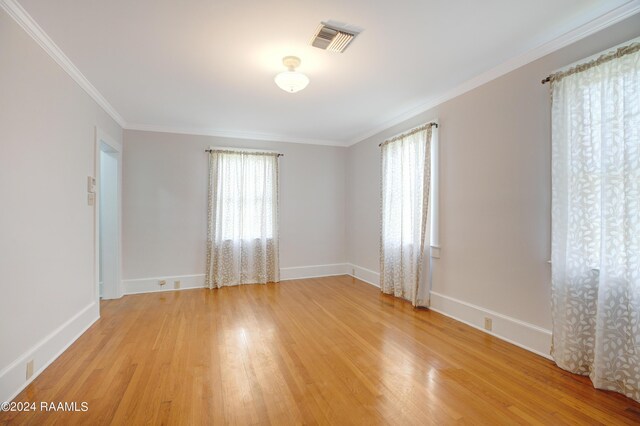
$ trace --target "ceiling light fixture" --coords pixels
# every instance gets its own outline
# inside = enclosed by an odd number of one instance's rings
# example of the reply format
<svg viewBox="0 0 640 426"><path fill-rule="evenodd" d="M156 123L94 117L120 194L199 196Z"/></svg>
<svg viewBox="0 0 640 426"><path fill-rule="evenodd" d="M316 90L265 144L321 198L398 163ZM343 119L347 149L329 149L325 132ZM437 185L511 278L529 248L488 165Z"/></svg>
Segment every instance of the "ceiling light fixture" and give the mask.
<svg viewBox="0 0 640 426"><path fill-rule="evenodd" d="M278 74L274 78L276 84L283 90L290 93L295 93L305 88L309 83L309 79L306 75L294 70L300 65L301 61L298 57L292 56L287 56L283 58L283 63L289 70Z"/></svg>

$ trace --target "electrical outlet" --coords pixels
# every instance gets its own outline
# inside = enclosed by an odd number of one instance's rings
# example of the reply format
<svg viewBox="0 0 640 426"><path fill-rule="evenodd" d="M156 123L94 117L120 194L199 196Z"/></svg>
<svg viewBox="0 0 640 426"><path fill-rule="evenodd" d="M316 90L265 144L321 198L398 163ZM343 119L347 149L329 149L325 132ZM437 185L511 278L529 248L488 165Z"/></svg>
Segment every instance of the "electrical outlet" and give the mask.
<svg viewBox="0 0 640 426"><path fill-rule="evenodd" d="M355 268L352 268L352 276L356 277L355 276Z"/></svg>
<svg viewBox="0 0 640 426"><path fill-rule="evenodd" d="M181 281L179 280L175 280L174 283L174 288L176 289L180 289L181 287Z"/></svg>
<svg viewBox="0 0 640 426"><path fill-rule="evenodd" d="M27 380L31 378L33 376L34 370L34 362L35 361L31 360L27 362L26 367L26 378Z"/></svg>
<svg viewBox="0 0 640 426"><path fill-rule="evenodd" d="M94 193L88 193L87 198L87 203L89 206L93 206L95 204L95 200L96 194Z"/></svg>
<svg viewBox="0 0 640 426"><path fill-rule="evenodd" d="M159 285L162 286L166 285L166 280L159 280Z"/></svg>
<svg viewBox="0 0 640 426"><path fill-rule="evenodd" d="M484 328L489 331L493 330L492 329L492 319L488 317L485 317L484 322Z"/></svg>

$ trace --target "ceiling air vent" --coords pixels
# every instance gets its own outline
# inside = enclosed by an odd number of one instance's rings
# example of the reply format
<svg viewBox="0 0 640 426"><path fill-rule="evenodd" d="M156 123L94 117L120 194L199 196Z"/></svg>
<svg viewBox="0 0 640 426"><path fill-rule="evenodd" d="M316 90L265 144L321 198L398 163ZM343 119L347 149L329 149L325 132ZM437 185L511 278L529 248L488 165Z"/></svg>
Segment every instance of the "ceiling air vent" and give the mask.
<svg viewBox="0 0 640 426"><path fill-rule="evenodd" d="M360 31L355 30L341 26L326 23L322 22L318 27L314 35L311 40L310 44L315 47L325 50L334 51L343 53Z"/></svg>

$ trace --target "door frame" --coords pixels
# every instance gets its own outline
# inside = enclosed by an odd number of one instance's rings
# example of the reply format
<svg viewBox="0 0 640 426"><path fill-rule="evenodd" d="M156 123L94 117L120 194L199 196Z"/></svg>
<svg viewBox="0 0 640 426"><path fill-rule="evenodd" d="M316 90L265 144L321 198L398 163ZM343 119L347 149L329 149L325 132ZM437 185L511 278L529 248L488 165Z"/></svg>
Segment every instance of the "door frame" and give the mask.
<svg viewBox="0 0 640 426"><path fill-rule="evenodd" d="M95 184L94 221L94 240L95 244L94 249L94 296L99 307L100 297L99 285L100 283L100 197L101 186L100 177L101 172L100 160L101 152L105 152L113 155L117 162L117 211L116 278L116 285L115 298L121 298L124 294L124 290L122 280L122 152L123 148L121 143L117 141L97 126L95 128L95 147L94 170L96 185Z"/></svg>

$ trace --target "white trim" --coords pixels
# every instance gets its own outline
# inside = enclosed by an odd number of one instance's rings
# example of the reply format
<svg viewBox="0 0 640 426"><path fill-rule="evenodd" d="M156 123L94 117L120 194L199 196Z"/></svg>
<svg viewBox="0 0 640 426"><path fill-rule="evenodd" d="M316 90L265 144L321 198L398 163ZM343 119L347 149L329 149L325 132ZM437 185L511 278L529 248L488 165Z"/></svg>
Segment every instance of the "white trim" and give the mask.
<svg viewBox="0 0 640 426"><path fill-rule="evenodd" d="M0 402L13 400L27 386L67 349L90 327L99 319L99 309L96 302L92 302L20 356L0 372ZM34 374L27 380L25 375L26 369L26 363L30 360L34 360Z"/></svg>
<svg viewBox="0 0 640 426"><path fill-rule="evenodd" d="M430 255L432 259L439 259L440 257L440 253L441 249L440 246L432 245L431 247L431 251Z"/></svg>
<svg viewBox="0 0 640 426"><path fill-rule="evenodd" d="M125 120L80 71L27 12L16 0L0 0L0 5L48 54L101 106L123 129L167 133L224 137L232 138L346 147L350 146L471 90L544 56L606 28L635 14L640 11L640 0L632 0L579 27L535 48L529 50L469 80L439 96L429 98L421 104L393 118L381 122L373 128L346 141L317 139L265 133L182 127L177 127L136 123L127 124Z"/></svg>
<svg viewBox="0 0 640 426"><path fill-rule="evenodd" d="M439 96L435 96L426 100L421 104L393 118L383 121L370 130L357 135L349 140L346 145L351 146L383 131L429 110L445 102L461 95L538 59L600 31L640 12L640 0L632 0L593 20L550 41L514 57L491 69L472 78ZM545 76L539 76L542 80Z"/></svg>
<svg viewBox="0 0 640 426"><path fill-rule="evenodd" d="M118 172L117 177L118 181L117 185L118 215L117 274L117 284L116 293L114 298L121 298L125 293L122 280L122 199L123 190L122 183L123 182L122 175L123 166L122 155L123 148L121 143L117 141L97 126L95 128L95 146L94 171L96 183L96 188L94 206L94 251L95 255L94 262L95 288L95 294L96 302L99 303L101 293L100 288L100 231L99 227L100 219L100 159L103 143L113 150L117 163Z"/></svg>
<svg viewBox="0 0 640 426"><path fill-rule="evenodd" d="M543 328L497 312L432 291L430 309L475 328L544 357L550 359L551 337L551 331ZM484 317L492 318L492 331L484 330Z"/></svg>
<svg viewBox="0 0 640 426"><path fill-rule="evenodd" d="M267 141L330 146L346 147L347 143L343 141L308 138L290 136L282 134L273 134L267 133L224 130L188 127L177 127L131 123L125 126L124 129L129 130L189 135L202 136L209 136L238 139Z"/></svg>
<svg viewBox="0 0 640 426"><path fill-rule="evenodd" d="M123 128L126 123L124 119L97 89L93 85L71 61L20 4L15 0L0 0L0 6L43 48L74 81L108 114Z"/></svg>
<svg viewBox="0 0 640 426"><path fill-rule="evenodd" d="M437 292L431 291L431 304L430 309L475 328L544 357L550 359L551 331L533 324L466 302L447 296ZM380 273L375 271L349 263L349 275L374 286L380 287ZM492 318L492 331L484 330L484 317Z"/></svg>
<svg viewBox="0 0 640 426"><path fill-rule="evenodd" d="M379 288L380 286L380 273L354 264L348 263L348 274L365 282ZM439 258L440 252L440 247L433 246L431 247L432 253L431 257L436 258ZM434 250L437 250L437 257L434 254Z"/></svg>
<svg viewBox="0 0 640 426"><path fill-rule="evenodd" d="M349 264L349 275L353 276L353 277L379 288L380 286L380 273L354 264Z"/></svg>
<svg viewBox="0 0 640 426"><path fill-rule="evenodd" d="M134 279L127 279L123 281L124 291L125 295L171 291L178 291L199 288L205 288L205 274L193 274L191 275L169 276L154 277ZM176 290L174 281L180 280L180 288ZM158 284L161 279L167 282L163 287Z"/></svg>
<svg viewBox="0 0 640 426"><path fill-rule="evenodd" d="M620 48L624 46L630 45L634 43L640 42L640 37L636 37L636 38L626 41L585 58L579 60L570 64L564 66L553 71L551 74L562 72L581 64L585 64L598 59L601 56L614 52Z"/></svg>
<svg viewBox="0 0 640 426"><path fill-rule="evenodd" d="M432 128L431 155L430 173L431 177L430 182L430 197L429 202L430 226L431 257L439 258L440 247L439 246L439 230L440 226L439 207L439 162L439 125L436 127ZM436 248L437 256L434 256L434 250ZM439 121L433 120L437 123Z"/></svg>
<svg viewBox="0 0 640 426"><path fill-rule="evenodd" d="M110 146L113 150L117 152L122 153L123 149L123 145L114 138L107 133L103 131L100 127L96 126L95 129L96 135L96 139L105 143Z"/></svg>
<svg viewBox="0 0 640 426"><path fill-rule="evenodd" d="M280 268L280 280L283 281L299 279L323 277L327 276L346 275L348 274L348 263L340 263L338 264L314 265L309 266L293 267Z"/></svg>
<svg viewBox="0 0 640 426"><path fill-rule="evenodd" d="M188 275L147 277L148 278L124 279L123 283L126 295L181 290L200 288L205 288L205 274L192 274ZM349 268L349 264L342 263L340 264L312 265L308 266L280 268L281 281L340 275L348 275ZM180 289L174 289L174 283L177 279L181 281ZM160 288L159 281L161 280L168 281L165 285Z"/></svg>

